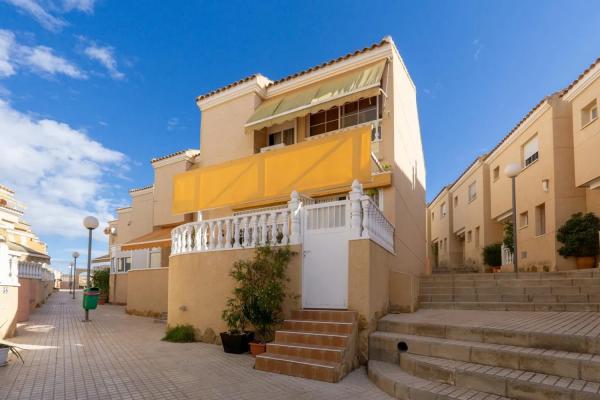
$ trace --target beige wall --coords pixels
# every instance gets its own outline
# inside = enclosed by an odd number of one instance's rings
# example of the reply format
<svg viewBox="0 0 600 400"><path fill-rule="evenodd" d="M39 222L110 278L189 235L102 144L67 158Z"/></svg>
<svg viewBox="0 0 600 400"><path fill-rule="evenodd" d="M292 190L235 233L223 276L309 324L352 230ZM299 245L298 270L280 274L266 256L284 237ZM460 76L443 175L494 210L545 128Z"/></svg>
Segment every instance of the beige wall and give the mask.
<svg viewBox="0 0 600 400"><path fill-rule="evenodd" d="M131 220L131 224L129 228L130 234L135 238L153 231L153 208L154 204L153 195L153 188L150 188L130 193L132 199L131 204L131 211L130 216Z"/></svg>
<svg viewBox="0 0 600 400"><path fill-rule="evenodd" d="M19 291L20 287L11 285L9 286L2 285L0 288L0 340L14 336L16 328L17 318L17 313L19 301Z"/></svg>
<svg viewBox="0 0 600 400"><path fill-rule="evenodd" d="M600 118L586 125L582 124L581 110L594 100L600 108L600 79L596 79L572 100L572 114L573 112L572 125L574 142L575 164L575 182L577 186L585 185L592 181L600 178L600 162L598 162L598 155L600 147Z"/></svg>
<svg viewBox="0 0 600 400"><path fill-rule="evenodd" d="M148 269L130 270L127 275L127 311L139 315L147 315L151 316L167 312L168 282L168 268L158 268L156 269Z"/></svg>
<svg viewBox="0 0 600 400"><path fill-rule="evenodd" d="M171 327L180 324L190 324L202 332L209 328L217 334L228 329L220 317L225 306L227 298L231 296L234 288L234 280L228 275L235 261L253 257L255 249L234 250L185 254L171 257L168 272L169 299L168 304L168 322ZM301 260L299 255L294 255L288 268L289 281L288 286L289 293L301 295ZM300 298L287 299L284 309L285 314L289 317L289 312L300 307ZM291 246L292 250L301 253L301 246Z"/></svg>
<svg viewBox="0 0 600 400"><path fill-rule="evenodd" d="M132 210L131 206L126 208L118 209L117 212L117 221L116 219L117 234L114 238L114 244L122 244L134 238L135 238L132 228L133 221L132 220Z"/></svg>
<svg viewBox="0 0 600 400"><path fill-rule="evenodd" d="M154 226L159 226L180 223L184 221L184 215L172 215L173 180L174 175L186 171L192 165L184 159L178 159L178 161L168 163L164 161L154 164L155 175L154 176L154 194L153 217L153 222Z"/></svg>
<svg viewBox="0 0 600 400"><path fill-rule="evenodd" d="M116 274L110 274L109 289L109 302L115 304L127 304L128 282L128 273L118 273Z"/></svg>

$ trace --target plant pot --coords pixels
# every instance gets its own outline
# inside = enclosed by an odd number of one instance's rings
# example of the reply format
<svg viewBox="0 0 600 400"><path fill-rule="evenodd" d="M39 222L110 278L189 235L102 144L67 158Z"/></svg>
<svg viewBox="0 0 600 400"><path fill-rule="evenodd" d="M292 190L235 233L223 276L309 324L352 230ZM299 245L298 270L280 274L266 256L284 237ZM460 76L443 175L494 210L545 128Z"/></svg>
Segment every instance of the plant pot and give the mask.
<svg viewBox="0 0 600 400"><path fill-rule="evenodd" d="M576 265L577 269L583 269L594 268L595 266L595 257L576 257Z"/></svg>
<svg viewBox="0 0 600 400"><path fill-rule="evenodd" d="M220 335L223 347L225 353L236 354L241 354L245 353L249 351L249 343L254 337L254 332L246 332L242 334L231 334L227 332L221 332Z"/></svg>
<svg viewBox="0 0 600 400"><path fill-rule="evenodd" d="M0 347L0 367L6 365L9 351L9 348L7 347Z"/></svg>
<svg viewBox="0 0 600 400"><path fill-rule="evenodd" d="M266 344L253 341L249 343L250 347L250 352L252 355L254 357L265 352L266 352Z"/></svg>

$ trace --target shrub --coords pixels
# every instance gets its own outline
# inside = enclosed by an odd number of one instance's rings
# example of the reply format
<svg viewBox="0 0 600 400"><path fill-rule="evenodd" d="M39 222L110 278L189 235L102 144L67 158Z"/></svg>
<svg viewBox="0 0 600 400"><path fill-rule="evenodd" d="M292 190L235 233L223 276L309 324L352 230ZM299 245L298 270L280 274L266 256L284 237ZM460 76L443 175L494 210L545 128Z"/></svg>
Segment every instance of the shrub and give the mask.
<svg viewBox="0 0 600 400"><path fill-rule="evenodd" d="M503 242L504 246L508 248L512 254L513 252L514 254L514 239L513 224L510 222L506 222L504 225L504 235Z"/></svg>
<svg viewBox="0 0 600 400"><path fill-rule="evenodd" d="M600 229L600 220L592 213L582 214L584 213L576 213L560 227L555 238L564 245L557 252L564 257L596 257L599 251L598 232Z"/></svg>
<svg viewBox="0 0 600 400"><path fill-rule="evenodd" d="M164 341L174 342L181 343L191 342L195 342L195 331L193 325L178 325L174 327L168 327L165 336L161 339Z"/></svg>
<svg viewBox="0 0 600 400"><path fill-rule="evenodd" d="M243 306L239 297L235 296L227 299L226 308L222 313L222 318L226 323L228 327L228 333L233 335L236 334L240 334L244 332L246 322L246 318L243 311Z"/></svg>
<svg viewBox="0 0 600 400"><path fill-rule="evenodd" d="M238 301L241 306L244 318L256 328L256 336L262 343L272 340L274 332L274 326L282 321L282 308L286 295L287 269L291 256L295 254L287 246L274 249L269 246L257 247L252 260L240 260L234 263L230 276L237 282L237 286L234 290L234 303Z"/></svg>
<svg viewBox="0 0 600 400"><path fill-rule="evenodd" d="M497 267L502 265L501 246L503 246L499 243L495 243L484 247L483 252L483 258L485 264L493 267Z"/></svg>
<svg viewBox="0 0 600 400"><path fill-rule="evenodd" d="M91 285L100 289L100 296L107 296L109 291L109 284L110 270L107 268L98 269L94 270L91 276Z"/></svg>

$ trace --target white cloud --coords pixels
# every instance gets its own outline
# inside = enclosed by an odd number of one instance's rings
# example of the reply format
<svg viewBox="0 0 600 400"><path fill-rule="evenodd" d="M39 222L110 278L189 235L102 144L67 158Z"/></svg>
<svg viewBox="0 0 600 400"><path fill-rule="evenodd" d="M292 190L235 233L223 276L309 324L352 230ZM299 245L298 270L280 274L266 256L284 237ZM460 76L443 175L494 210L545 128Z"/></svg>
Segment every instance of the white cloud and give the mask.
<svg viewBox="0 0 600 400"><path fill-rule="evenodd" d="M166 128L168 131L172 131L176 130L179 124L179 119L175 117L171 118L167 121Z"/></svg>
<svg viewBox="0 0 600 400"><path fill-rule="evenodd" d="M126 170L124 154L107 148L84 133L56 120L46 119L36 119L12 108L9 103L0 99L0 182L16 190L19 199L27 205L26 218L32 225L35 232L40 235L56 235L68 238L85 237L86 233L81 224L83 217L90 214L99 217L102 228L112 217L112 210L121 203L110 195L111 185L108 181L108 175Z"/></svg>
<svg viewBox="0 0 600 400"><path fill-rule="evenodd" d="M14 75L19 67L25 67L35 72L44 75L53 75L62 74L77 79L86 79L87 75L74 64L66 59L55 54L53 50L46 46L30 46L22 45L17 42L13 33L9 31L0 29L0 77L5 77Z"/></svg>
<svg viewBox="0 0 600 400"><path fill-rule="evenodd" d="M114 48L107 46L98 46L94 44L91 44L84 49L84 52L89 58L99 62L101 64L106 68L113 79L122 79L126 76L118 70L117 66L117 62L114 56Z"/></svg>
<svg viewBox="0 0 600 400"><path fill-rule="evenodd" d="M76 79L83 79L87 78L86 74L73 64L67 60L59 56L55 55L51 48L44 46L29 47L25 46L21 46L21 54L22 52L21 62L36 71L53 75L58 74L63 74Z"/></svg>
<svg viewBox="0 0 600 400"><path fill-rule="evenodd" d="M90 14L93 13L94 8L95 4L95 0L63 0L63 9L67 12L75 10Z"/></svg>
<svg viewBox="0 0 600 400"><path fill-rule="evenodd" d="M11 62L10 54L15 44L15 40L14 35L12 32L4 30L0 30L0 75L5 77L10 76L15 74L15 69Z"/></svg>
<svg viewBox="0 0 600 400"><path fill-rule="evenodd" d="M36 0L3 0L8 3L11 4L23 12L27 13L41 24L45 28L51 31L58 31L67 24L65 21L53 15Z"/></svg>

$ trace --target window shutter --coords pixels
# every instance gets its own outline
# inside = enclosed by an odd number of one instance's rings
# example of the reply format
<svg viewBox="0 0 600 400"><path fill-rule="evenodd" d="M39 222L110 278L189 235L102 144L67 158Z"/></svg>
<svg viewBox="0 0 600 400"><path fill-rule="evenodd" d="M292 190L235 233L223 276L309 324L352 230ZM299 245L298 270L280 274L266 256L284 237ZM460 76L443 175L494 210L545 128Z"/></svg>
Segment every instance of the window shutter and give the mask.
<svg viewBox="0 0 600 400"><path fill-rule="evenodd" d="M537 152L538 152L538 138L536 135L535 137L525 144L523 150L523 156L524 160L528 159L530 157Z"/></svg>

